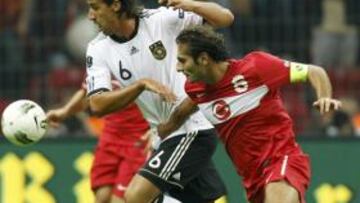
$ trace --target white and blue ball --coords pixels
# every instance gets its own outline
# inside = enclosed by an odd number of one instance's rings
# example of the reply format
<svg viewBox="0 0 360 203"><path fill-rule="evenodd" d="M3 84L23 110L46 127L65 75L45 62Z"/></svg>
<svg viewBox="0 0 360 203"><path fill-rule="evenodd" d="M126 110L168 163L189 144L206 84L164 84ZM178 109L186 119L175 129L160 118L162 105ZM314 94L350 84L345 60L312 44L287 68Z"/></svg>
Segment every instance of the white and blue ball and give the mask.
<svg viewBox="0 0 360 203"><path fill-rule="evenodd" d="M11 142L16 145L23 146L29 145L37 142L46 134L48 123L47 125L46 115L43 109L36 103L30 100L18 100L8 105L3 112L1 121L2 131L5 137Z"/></svg>

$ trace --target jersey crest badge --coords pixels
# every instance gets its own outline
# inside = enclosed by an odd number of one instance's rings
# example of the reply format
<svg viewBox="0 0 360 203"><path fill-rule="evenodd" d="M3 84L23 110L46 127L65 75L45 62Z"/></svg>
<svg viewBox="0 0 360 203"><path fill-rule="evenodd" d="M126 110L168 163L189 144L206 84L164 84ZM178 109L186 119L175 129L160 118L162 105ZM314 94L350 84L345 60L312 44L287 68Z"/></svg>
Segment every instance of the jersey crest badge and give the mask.
<svg viewBox="0 0 360 203"><path fill-rule="evenodd" d="M231 111L229 105L223 100L217 100L219 101L214 102L212 106L212 112L215 117L219 120L221 120L223 121L228 119L231 115Z"/></svg>
<svg viewBox="0 0 360 203"><path fill-rule="evenodd" d="M150 49L155 59L160 60L164 59L166 56L166 50L162 42L160 41L158 41L154 43L149 46Z"/></svg>

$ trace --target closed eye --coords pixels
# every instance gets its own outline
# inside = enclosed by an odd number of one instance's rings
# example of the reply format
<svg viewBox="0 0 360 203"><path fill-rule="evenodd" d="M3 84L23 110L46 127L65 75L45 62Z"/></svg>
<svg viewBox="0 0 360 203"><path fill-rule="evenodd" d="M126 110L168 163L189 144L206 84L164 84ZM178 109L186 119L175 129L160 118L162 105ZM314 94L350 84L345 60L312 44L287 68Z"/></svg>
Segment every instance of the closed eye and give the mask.
<svg viewBox="0 0 360 203"><path fill-rule="evenodd" d="M185 59L180 57L177 58L178 62L183 63L181 64L185 63Z"/></svg>

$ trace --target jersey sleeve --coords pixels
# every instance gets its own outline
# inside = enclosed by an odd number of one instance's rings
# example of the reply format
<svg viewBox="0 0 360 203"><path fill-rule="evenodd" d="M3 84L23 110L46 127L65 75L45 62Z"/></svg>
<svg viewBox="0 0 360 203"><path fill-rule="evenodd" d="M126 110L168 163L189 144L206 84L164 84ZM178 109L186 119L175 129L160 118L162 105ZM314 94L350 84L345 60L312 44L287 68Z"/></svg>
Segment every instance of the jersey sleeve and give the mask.
<svg viewBox="0 0 360 203"><path fill-rule="evenodd" d="M168 28L176 33L178 33L186 27L190 25L194 25L203 24L204 21L202 17L192 12L185 11L181 9L173 10L173 8L164 8L166 7L162 8L162 21L170 27Z"/></svg>
<svg viewBox="0 0 360 203"><path fill-rule="evenodd" d="M290 83L290 69L288 65L288 62L270 54L263 52L255 52L251 54L251 59L254 63L255 70L258 76L260 77L261 81L271 89L275 89Z"/></svg>
<svg viewBox="0 0 360 203"><path fill-rule="evenodd" d="M97 53L96 47L89 45L88 49L87 50L86 62L87 72L86 82L87 86L87 92L88 96L89 96L98 92L103 91L111 91L112 89L111 78L111 74L110 70L107 66L106 62L98 52Z"/></svg>

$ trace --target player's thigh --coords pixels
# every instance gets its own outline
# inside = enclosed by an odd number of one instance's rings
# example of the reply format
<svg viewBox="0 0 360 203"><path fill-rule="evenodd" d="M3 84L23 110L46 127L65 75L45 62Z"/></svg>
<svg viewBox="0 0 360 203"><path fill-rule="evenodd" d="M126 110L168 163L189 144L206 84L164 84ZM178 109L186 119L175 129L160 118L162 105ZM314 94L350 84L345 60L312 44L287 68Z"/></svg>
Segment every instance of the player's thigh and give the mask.
<svg viewBox="0 0 360 203"><path fill-rule="evenodd" d="M265 203L300 203L300 197L298 191L286 181L282 180L277 182L272 182L266 185L265 188Z"/></svg>
<svg viewBox="0 0 360 203"><path fill-rule="evenodd" d="M116 146L110 144L104 143L99 143L97 147L96 147L94 160L92 164L90 175L91 179L91 187L94 191L98 188L108 185L114 185L115 180L118 172L118 167L122 160L122 157Z"/></svg>
<svg viewBox="0 0 360 203"><path fill-rule="evenodd" d="M176 190L184 194L185 189L200 201L184 201L185 195L174 197L178 199L182 202L191 203L204 203L217 198L223 195L222 191L218 190L218 187L209 187L209 183L200 192L197 187L196 189L188 187L190 182L192 182L200 177L208 171L211 161L212 154L214 153L216 145L216 135L213 129L210 130L196 131L174 137L162 142L158 150L156 151L139 172L139 174L135 177L141 176L143 180L148 180L159 192L169 192L173 196L173 191ZM133 180L126 192L129 194L131 190L137 191L132 186ZM217 175L215 180L219 179ZM126 200L128 198L125 194Z"/></svg>
<svg viewBox="0 0 360 203"><path fill-rule="evenodd" d="M95 202L98 203L109 203L112 195L112 186L108 185L107 186L103 186L99 187L94 190L95 196Z"/></svg>
<svg viewBox="0 0 360 203"><path fill-rule="evenodd" d="M115 195L112 195L110 203L125 203L125 200L124 199L119 197Z"/></svg>
<svg viewBox="0 0 360 203"><path fill-rule="evenodd" d="M168 193L173 197L177 198L183 202L190 203L206 203L213 202L226 194L226 189L225 185L221 179L219 174L216 169L212 161L207 162L209 163L203 163L204 168L197 167L200 173L194 178L189 182L186 185L183 190L172 190Z"/></svg>
<svg viewBox="0 0 360 203"><path fill-rule="evenodd" d="M117 171L117 175L114 184L113 190L113 194L120 198L123 198L125 190L126 190L131 180L136 174L137 172L145 162L146 158L142 148L137 148L131 147L125 148L124 146L123 158L119 164Z"/></svg>
<svg viewBox="0 0 360 203"><path fill-rule="evenodd" d="M137 174L133 178L128 186L127 190L125 192L124 198L126 202L127 203L148 203L155 199L161 192L154 184L147 179Z"/></svg>

